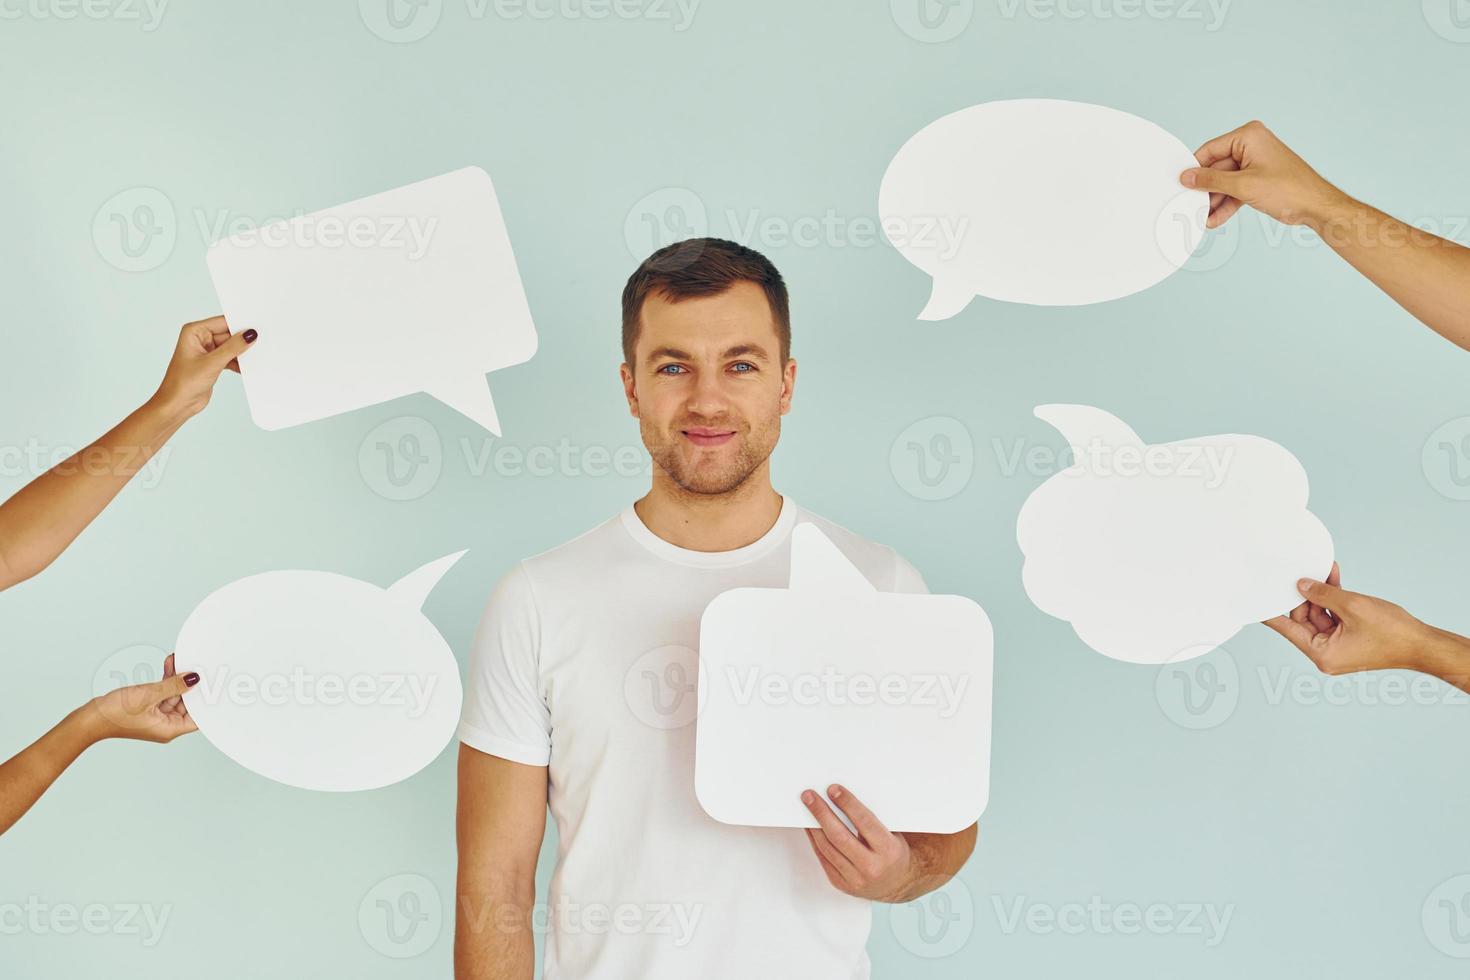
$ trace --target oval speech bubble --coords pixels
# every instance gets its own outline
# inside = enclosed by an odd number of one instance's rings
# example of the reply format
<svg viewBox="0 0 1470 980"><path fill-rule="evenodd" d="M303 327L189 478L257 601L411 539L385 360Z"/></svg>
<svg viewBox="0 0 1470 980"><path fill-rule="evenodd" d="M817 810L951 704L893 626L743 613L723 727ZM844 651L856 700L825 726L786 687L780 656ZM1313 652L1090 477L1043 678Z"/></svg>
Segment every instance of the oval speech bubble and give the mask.
<svg viewBox="0 0 1470 980"><path fill-rule="evenodd" d="M242 766L277 782L312 790L349 791L379 788L406 779L431 762L454 735L463 698L457 662L444 638L420 611L429 593L464 551L427 563L386 590L346 576L316 571L273 571L237 580L206 597L184 622L174 651L178 673L199 672L201 681L185 694L185 705L207 739Z"/></svg>
<svg viewBox="0 0 1470 980"><path fill-rule="evenodd" d="M1186 263L1204 237L1209 195L1180 187L1179 174L1198 165L1191 151L1175 137L1147 120L1108 107L1060 100L1030 99L984 103L944 116L910 138L893 158L880 186L879 211L886 237L906 259L933 277L933 293L919 320L943 320L958 314L975 295L1029 305L1068 306L1102 302L1135 293L1161 281Z"/></svg>

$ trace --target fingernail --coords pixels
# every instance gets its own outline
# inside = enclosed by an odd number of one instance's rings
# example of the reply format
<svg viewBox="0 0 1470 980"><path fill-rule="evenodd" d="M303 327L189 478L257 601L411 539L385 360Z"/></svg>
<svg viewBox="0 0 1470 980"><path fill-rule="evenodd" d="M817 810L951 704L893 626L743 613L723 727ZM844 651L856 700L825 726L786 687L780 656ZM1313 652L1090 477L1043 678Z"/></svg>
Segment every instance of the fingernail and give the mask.
<svg viewBox="0 0 1470 980"><path fill-rule="evenodd" d="M802 801L809 806L813 804L815 800L815 795L810 790L802 792Z"/></svg>
<svg viewBox="0 0 1470 980"><path fill-rule="evenodd" d="M1301 594L1306 595L1313 585L1317 584L1314 580L1307 578L1303 578L1298 580L1297 587Z"/></svg>
<svg viewBox="0 0 1470 980"><path fill-rule="evenodd" d="M1181 183L1187 187L1194 187L1196 183L1196 175L1191 171L1186 171L1181 176Z"/></svg>
<svg viewBox="0 0 1470 980"><path fill-rule="evenodd" d="M841 787L835 784L829 787L828 793L829 797L835 800L843 795L843 791Z"/></svg>
<svg viewBox="0 0 1470 980"><path fill-rule="evenodd" d="M247 343L252 343L258 338L258 332L253 328L245 330L242 336Z"/></svg>
<svg viewBox="0 0 1470 980"><path fill-rule="evenodd" d="M184 676L184 680L187 687L193 687L200 681L200 675L196 672L190 672Z"/></svg>

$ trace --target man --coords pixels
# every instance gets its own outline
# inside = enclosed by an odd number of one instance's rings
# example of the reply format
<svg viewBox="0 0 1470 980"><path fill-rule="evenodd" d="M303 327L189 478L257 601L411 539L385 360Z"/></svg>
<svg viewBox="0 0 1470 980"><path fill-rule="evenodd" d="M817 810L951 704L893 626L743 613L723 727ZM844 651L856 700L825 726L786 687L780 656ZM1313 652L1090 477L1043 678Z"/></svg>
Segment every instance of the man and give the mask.
<svg viewBox="0 0 1470 980"><path fill-rule="evenodd" d="M958 871L973 849L976 827L951 835L893 834L843 786L813 787L801 794L821 829L808 831L723 825L703 813L694 793L694 684L700 614L711 598L736 586L784 587L789 576L790 532L798 520L813 520L880 591L926 591L920 575L897 554L810 514L772 489L769 459L795 390L787 292L779 272L759 253L728 241L701 238L655 252L630 277L623 294L623 386L654 466L651 491L626 511L559 548L521 563L499 583L476 635L460 738L456 975L462 980L532 977L536 866L549 802L561 838L548 902L544 975L548 980L600 978L842 978L866 978L870 901L905 902L937 887ZM817 790L822 790L858 830L851 832Z"/></svg>
<svg viewBox="0 0 1470 980"><path fill-rule="evenodd" d="M1182 184L1210 192L1209 228L1219 228L1245 204L1283 223L1310 227L1345 260L1423 323L1460 347L1470 349L1470 249L1408 225L1347 195L1323 178L1263 124L1256 120L1205 143L1195 154L1200 166L1181 173ZM1325 583L1304 579L1297 585L1305 601L1288 616L1279 616L1265 623L1308 656L1321 671L1330 674L1397 668L1419 670L1470 692L1470 638L1427 625L1389 601L1343 590L1336 564Z"/></svg>

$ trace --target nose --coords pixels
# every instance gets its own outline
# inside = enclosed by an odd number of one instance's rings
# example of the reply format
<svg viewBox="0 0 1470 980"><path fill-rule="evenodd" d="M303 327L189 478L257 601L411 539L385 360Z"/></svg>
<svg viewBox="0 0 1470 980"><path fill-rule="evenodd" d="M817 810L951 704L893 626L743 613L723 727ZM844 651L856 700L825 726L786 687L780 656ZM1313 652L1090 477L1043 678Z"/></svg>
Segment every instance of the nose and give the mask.
<svg viewBox="0 0 1470 980"><path fill-rule="evenodd" d="M723 372L717 371L700 371L690 390L686 404L686 410L690 415L708 418L715 418L725 414L729 406L729 399L724 387L725 382Z"/></svg>

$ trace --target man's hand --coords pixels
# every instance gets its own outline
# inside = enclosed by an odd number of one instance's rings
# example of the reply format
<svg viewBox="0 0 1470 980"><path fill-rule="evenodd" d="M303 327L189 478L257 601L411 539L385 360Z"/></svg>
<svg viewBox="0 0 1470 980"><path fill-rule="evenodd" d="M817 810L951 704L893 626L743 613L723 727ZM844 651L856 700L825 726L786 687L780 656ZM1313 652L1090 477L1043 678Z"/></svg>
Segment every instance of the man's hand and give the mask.
<svg viewBox="0 0 1470 980"><path fill-rule="evenodd" d="M1426 625L1393 602L1341 589L1339 567L1335 563L1325 583L1303 578L1298 587L1306 600L1288 615L1276 617L1264 623L1290 641L1325 674L1334 675L1377 669L1409 669L1432 674L1466 690L1470 680L1470 641Z"/></svg>
<svg viewBox="0 0 1470 980"><path fill-rule="evenodd" d="M826 793L859 831L855 836L819 795L810 789L802 793L802 800L821 826L817 830L805 830L815 854L831 884L847 894L876 901L893 903L910 901L941 886L958 871L973 850L977 830L974 825L956 834L891 833L878 818L843 786L833 784Z"/></svg>
<svg viewBox="0 0 1470 980"><path fill-rule="evenodd" d="M1259 121L1254 121L1205 143L1195 154L1200 167L1182 172L1181 181L1184 186L1210 191L1210 213L1206 227L1217 228L1227 222L1243 203L1287 225L1306 224L1318 229L1345 196L1315 171Z"/></svg>

